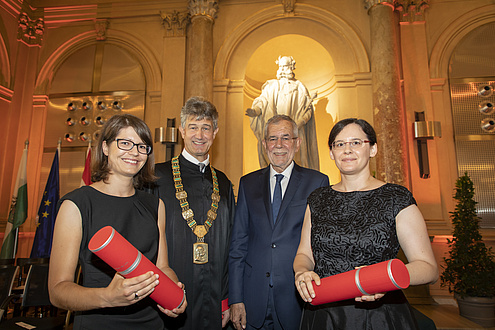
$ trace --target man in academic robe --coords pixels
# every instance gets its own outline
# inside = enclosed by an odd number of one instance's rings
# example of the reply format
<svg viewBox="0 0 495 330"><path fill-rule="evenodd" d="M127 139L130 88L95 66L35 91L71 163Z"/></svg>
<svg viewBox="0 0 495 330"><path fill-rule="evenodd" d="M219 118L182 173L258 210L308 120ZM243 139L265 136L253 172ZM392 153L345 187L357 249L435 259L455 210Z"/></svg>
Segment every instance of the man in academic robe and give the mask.
<svg viewBox="0 0 495 330"><path fill-rule="evenodd" d="M293 262L299 244L302 226L307 204L307 198L312 191L320 187L329 185L328 177L318 171L302 167L294 162L294 156L300 146L297 125L291 118L285 115L278 115L271 118L266 124L263 145L270 162L269 166L243 176L240 181L234 225L232 232L229 261L229 298L231 321L236 329L294 330L299 328L302 310L302 302L294 284Z"/></svg>
<svg viewBox="0 0 495 330"><path fill-rule="evenodd" d="M221 302L228 297L228 250L235 209L235 200L231 183L224 173L211 166L208 152L218 131L218 113L214 105L200 97L191 97L181 111L181 125L179 129L184 141L184 149L180 155L167 162L156 164L155 174L158 178L157 185L154 191L164 202L166 210L166 231L169 263L185 286L188 306L185 312L178 318L164 320L166 329L183 329L187 330L208 329L220 329L226 325L229 319L229 309L222 313Z"/></svg>

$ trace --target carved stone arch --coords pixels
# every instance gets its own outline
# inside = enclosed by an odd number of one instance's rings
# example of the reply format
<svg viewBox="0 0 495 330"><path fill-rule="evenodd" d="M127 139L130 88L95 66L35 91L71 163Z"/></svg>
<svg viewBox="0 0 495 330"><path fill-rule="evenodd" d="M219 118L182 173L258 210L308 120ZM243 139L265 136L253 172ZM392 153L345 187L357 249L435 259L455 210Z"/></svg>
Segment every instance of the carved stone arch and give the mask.
<svg viewBox="0 0 495 330"><path fill-rule="evenodd" d="M371 93L371 78L369 57L361 39L352 23L345 21L333 13L311 5L298 3L293 15L285 15L283 6L275 5L259 11L242 21L228 36L217 53L214 68L214 101L220 114L220 118L225 118L227 125L221 126L214 149L214 158L221 168L225 169L232 181L236 182L242 175L257 168L257 157L248 157L244 155L257 154L255 138L246 122L243 109L249 104L249 84L246 84L246 70L249 62L258 48L269 41L285 35L299 35L312 40L321 46L333 62L335 79L331 76L325 85L326 95L318 94L326 98L333 94L331 102L322 103L321 110L326 114L329 104L336 109L367 109L368 105L362 106L360 102L369 102ZM352 86L342 93L331 93L336 87L328 88L338 80L341 87ZM363 85L367 96L358 98L354 96ZM240 144L243 148L243 156L227 159L226 155L238 155ZM347 103L345 107L338 105ZM228 140L232 143L223 143ZM326 169L326 165L320 169Z"/></svg>
<svg viewBox="0 0 495 330"><path fill-rule="evenodd" d="M4 85L5 87L10 88L11 77L10 62L8 52L3 37L4 36L0 34L0 71L2 75L1 77L0 75L0 85Z"/></svg>
<svg viewBox="0 0 495 330"><path fill-rule="evenodd" d="M488 23L495 22L495 5L488 5L466 13L457 18L456 20L452 21L439 37L432 50L430 58L430 76L432 79L439 78L448 78L449 63L452 55L456 47L463 38L472 31L479 27Z"/></svg>
<svg viewBox="0 0 495 330"><path fill-rule="evenodd" d="M280 6L273 6L258 12L242 22L230 35L223 44L216 58L215 66L214 79L218 81L225 79L235 80L244 79L243 69L246 65L248 60L257 47L267 40L282 34L299 34L312 38L323 46L328 52L334 61L337 74L361 72L370 72L368 55L360 38L352 26L333 13L314 6L303 4L298 4L295 16L287 17ZM308 24L318 29L318 33L312 33L313 29L309 28ZM278 25L276 29L271 29L274 24Z"/></svg>
<svg viewBox="0 0 495 330"><path fill-rule="evenodd" d="M483 26L495 23L495 4L490 4L461 14L450 22L441 33L433 46L430 57L430 73L433 107L435 118L439 119L442 125L442 135L448 138L437 140L437 154L438 164L442 164L442 173L440 184L442 197L446 205L446 210L454 207L451 196L455 181L458 177L460 168L465 168L467 162L474 170L470 175L474 181L479 177L483 178L484 182L492 178L492 173L487 174L481 171L487 167L479 166L476 162L481 158L475 158L476 151L480 148L485 156L491 156L490 152L486 152L485 148L474 139L475 147L469 145L472 141L464 141L456 136L456 132L454 124L454 117L458 122L462 121L464 127L469 127L474 123L469 121L469 117L463 118L466 114L459 112L459 101L452 97L451 73L450 68L452 57L467 36ZM458 158L459 154L458 144L459 140L465 150L474 150L474 154L463 153L463 159ZM485 188L477 187L477 191L481 191L480 196L488 196ZM490 206L481 204L484 210L490 210ZM444 207L444 219L448 216ZM477 78L476 74L468 78ZM479 202L484 203L488 202L480 199ZM468 104L465 108L469 108Z"/></svg>
<svg viewBox="0 0 495 330"><path fill-rule="evenodd" d="M153 92L160 91L161 85L161 71L158 62L150 49L141 40L121 31L108 29L107 31L105 43L116 45L126 50L136 58L138 63L142 66L145 78L147 92ZM35 89L35 93L43 95L48 93L49 83L57 69L68 57L83 48L101 41L96 40L94 31L88 31L74 37L67 41L57 48L45 62L41 69L36 82Z"/></svg>

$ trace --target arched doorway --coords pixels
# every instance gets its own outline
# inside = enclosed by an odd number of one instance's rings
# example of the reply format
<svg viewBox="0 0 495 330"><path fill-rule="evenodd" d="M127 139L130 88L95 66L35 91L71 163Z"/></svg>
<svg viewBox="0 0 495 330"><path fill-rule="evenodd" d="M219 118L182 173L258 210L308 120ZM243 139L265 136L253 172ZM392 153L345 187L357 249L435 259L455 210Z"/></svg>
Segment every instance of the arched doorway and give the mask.
<svg viewBox="0 0 495 330"><path fill-rule="evenodd" d="M264 81L275 77L277 67L274 62L280 55L292 55L297 63L296 76L311 90L315 89L322 98L316 104L316 113L319 145L324 144L329 131L324 124L330 123L330 128L338 118L356 116L372 121L371 100L371 78L368 56L361 40L351 25L332 13L308 5L298 4L295 16L285 16L280 5L264 9L241 23L226 39L216 57L214 77L214 99L221 116L225 116L226 120L223 136L215 148L215 156L225 163L224 167L233 182L237 182L242 175L254 169L257 165L257 152L253 153L250 149L256 141L248 125L246 127L244 113ZM320 169L330 176L332 183L339 180L331 169L325 169L325 163ZM328 158L327 147L319 147L321 160ZM240 146L247 150L242 151L243 157L222 158L222 154L231 155L241 155ZM317 119L320 111L326 119ZM221 143L226 140L230 143Z"/></svg>
<svg viewBox="0 0 495 330"><path fill-rule="evenodd" d="M317 91L318 95L314 104L318 149L322 155L319 160L321 172L330 173L332 168L332 163L326 153L326 139L337 115L338 109L332 94L335 90L335 65L329 53L318 43L313 39L300 35L289 34L279 36L267 41L257 48L249 60L246 68L245 85L244 91L245 97L244 109L250 107L253 99L260 95L262 86L267 80L275 78L278 67L275 62L279 56L292 56L296 62L295 78L302 82L308 89L311 95ZM243 140L244 174L259 169L259 165L257 157L257 141L249 125L249 118L244 115L243 126Z"/></svg>
<svg viewBox="0 0 495 330"><path fill-rule="evenodd" d="M495 42L492 37L495 32L495 21L478 27L465 36L456 47L450 59L449 80L451 99L454 136L458 174L460 176L467 172L475 185L475 199L478 203L477 208L478 214L482 219L479 225L483 228L495 228L495 201L492 196L495 189L495 167L492 162L495 157L495 66L495 55L491 50L495 49Z"/></svg>
<svg viewBox="0 0 495 330"><path fill-rule="evenodd" d="M88 141L81 141L81 133L85 133L85 138L96 139L95 135L106 118L118 112L127 112L152 122L154 117L160 117L159 102L150 102L148 95L161 89L161 73L159 67L145 45L131 36L115 30L107 30L107 41L96 41L91 34L82 34L74 37L57 48L45 62L38 76L36 87L36 94L48 96L45 106L46 118L40 176L40 182L45 182L49 171L58 139L62 137L62 150L60 158L60 173L61 195L78 187L80 183ZM107 110L98 109L99 101L106 103ZM82 108L83 103L89 103L92 109L86 110ZM70 102L76 106L75 110L69 110ZM81 124L84 116L88 121L87 125ZM112 107L114 102L118 102L118 107ZM68 142L69 134L73 141ZM38 190L44 189L41 184Z"/></svg>

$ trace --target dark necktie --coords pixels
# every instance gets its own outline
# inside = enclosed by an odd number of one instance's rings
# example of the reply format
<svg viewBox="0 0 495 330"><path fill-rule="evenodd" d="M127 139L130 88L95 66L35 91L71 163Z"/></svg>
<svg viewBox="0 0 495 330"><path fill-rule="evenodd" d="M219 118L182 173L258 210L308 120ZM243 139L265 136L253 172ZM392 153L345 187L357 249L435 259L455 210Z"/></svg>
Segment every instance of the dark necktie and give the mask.
<svg viewBox="0 0 495 330"><path fill-rule="evenodd" d="M282 196L281 181L283 179L284 175L280 174L275 175L276 179L276 183L273 196L272 207L273 222L275 223L278 215L282 200Z"/></svg>
<svg viewBox="0 0 495 330"><path fill-rule="evenodd" d="M205 164L200 162L198 165L199 165L199 169L202 174L206 165Z"/></svg>

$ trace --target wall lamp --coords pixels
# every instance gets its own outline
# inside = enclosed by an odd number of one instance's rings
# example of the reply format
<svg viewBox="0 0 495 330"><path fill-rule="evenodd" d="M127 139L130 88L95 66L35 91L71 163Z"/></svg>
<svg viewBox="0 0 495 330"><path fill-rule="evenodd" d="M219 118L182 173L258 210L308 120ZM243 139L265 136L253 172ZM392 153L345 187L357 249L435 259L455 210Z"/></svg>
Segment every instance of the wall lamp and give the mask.
<svg viewBox="0 0 495 330"><path fill-rule="evenodd" d="M431 140L435 137L441 137L442 134L441 129L441 123L437 121L425 121L425 116L424 112L415 112L414 133L414 137L417 141L418 155L420 175L421 178L426 179L430 177L429 161L428 156L427 140Z"/></svg>
<svg viewBox="0 0 495 330"><path fill-rule="evenodd" d="M481 122L481 128L485 131L489 133L495 133L495 119L491 118L484 118Z"/></svg>
<svg viewBox="0 0 495 330"><path fill-rule="evenodd" d="M170 160L173 157L175 145L178 144L178 130L175 126L175 118L167 118L167 127L161 127L155 128L155 136L154 143L161 143L166 145L166 160Z"/></svg>
<svg viewBox="0 0 495 330"><path fill-rule="evenodd" d="M121 101L115 100L112 104L112 108L115 110L122 110L123 108L123 103Z"/></svg>
<svg viewBox="0 0 495 330"><path fill-rule="evenodd" d="M478 91L478 95L482 97L487 97L491 96L493 92L493 88L491 85L487 84L482 84L484 85L479 86Z"/></svg>

